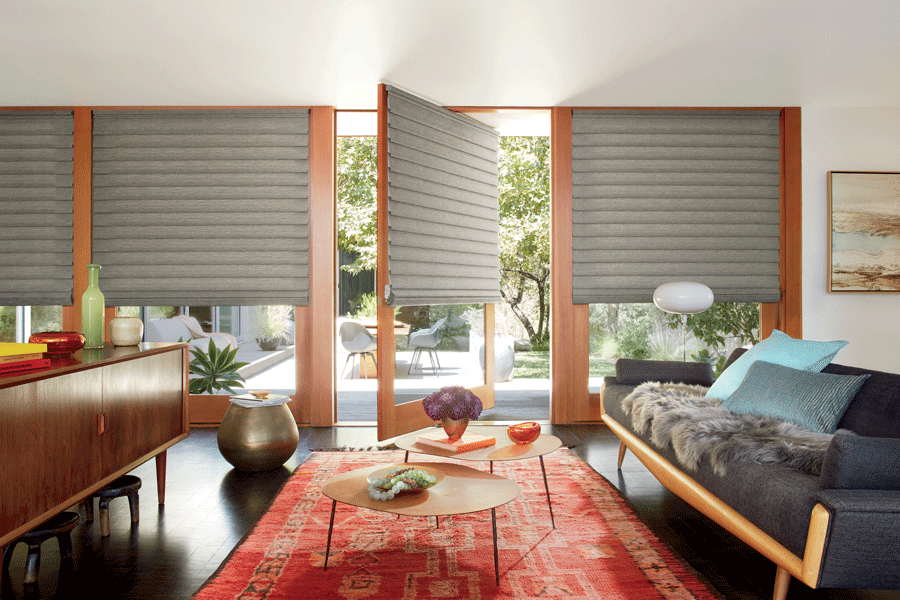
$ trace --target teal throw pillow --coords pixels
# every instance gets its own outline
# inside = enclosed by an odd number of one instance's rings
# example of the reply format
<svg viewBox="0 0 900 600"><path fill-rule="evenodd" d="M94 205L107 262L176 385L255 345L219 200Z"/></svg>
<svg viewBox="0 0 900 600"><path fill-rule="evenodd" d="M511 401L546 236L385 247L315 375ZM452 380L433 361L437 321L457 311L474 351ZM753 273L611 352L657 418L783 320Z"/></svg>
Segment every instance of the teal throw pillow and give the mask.
<svg viewBox="0 0 900 600"><path fill-rule="evenodd" d="M825 433L834 433L847 407L869 375L852 376L813 372L791 368L765 361L756 361L750 367L744 380L722 405L735 414L753 414L796 423L810 430Z"/></svg>
<svg viewBox="0 0 900 600"><path fill-rule="evenodd" d="M815 372L819 372L832 361L839 350L849 343L843 340L823 342L795 339L775 329L769 337L752 347L727 368L707 391L706 396L725 400L734 392L744 379L751 364L758 360L762 360L789 367Z"/></svg>

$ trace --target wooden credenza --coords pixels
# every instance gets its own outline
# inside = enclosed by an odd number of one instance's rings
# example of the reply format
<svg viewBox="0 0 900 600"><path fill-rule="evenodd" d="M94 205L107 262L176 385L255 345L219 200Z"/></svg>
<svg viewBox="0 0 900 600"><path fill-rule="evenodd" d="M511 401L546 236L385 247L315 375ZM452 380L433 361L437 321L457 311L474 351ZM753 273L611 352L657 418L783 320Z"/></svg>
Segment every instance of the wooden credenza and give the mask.
<svg viewBox="0 0 900 600"><path fill-rule="evenodd" d="M67 358L55 359L48 369L0 376L0 468L3 474L0 489L0 548L52 516L74 505L96 490L151 458L156 457L159 502L164 503L166 449L188 436L187 408L189 355L187 344L144 343L133 347L115 347L109 344L103 349L79 351Z"/></svg>

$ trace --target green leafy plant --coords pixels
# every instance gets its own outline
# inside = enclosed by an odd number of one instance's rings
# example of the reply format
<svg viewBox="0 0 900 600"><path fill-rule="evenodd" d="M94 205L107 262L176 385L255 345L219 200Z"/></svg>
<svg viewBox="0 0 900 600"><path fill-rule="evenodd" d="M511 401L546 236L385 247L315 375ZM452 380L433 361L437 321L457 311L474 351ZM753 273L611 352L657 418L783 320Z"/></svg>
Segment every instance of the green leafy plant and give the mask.
<svg viewBox="0 0 900 600"><path fill-rule="evenodd" d="M230 394L234 394L234 387L243 388L244 378L236 371L250 363L242 362L235 362L237 349L218 349L211 338L206 352L198 348L191 348L192 359L189 368L190 374L198 376L190 379L189 388L191 394L199 394L206 393L213 394L220 390L224 390Z"/></svg>
<svg viewBox="0 0 900 600"><path fill-rule="evenodd" d="M652 327L652 320L650 314L650 304L627 304L620 307L619 316L625 324L619 327L615 340L621 357L635 359L650 359L652 352L650 342L650 335Z"/></svg>
<svg viewBox="0 0 900 600"><path fill-rule="evenodd" d="M351 304L353 310L348 314L348 318L360 320L377 318L378 299L375 292L360 294Z"/></svg>
<svg viewBox="0 0 900 600"><path fill-rule="evenodd" d="M694 361L709 363L713 368L716 376L720 375L727 359L727 339L735 340L740 344L758 344L760 318L759 305L755 303L742 303L716 302L706 311L690 316L687 322L687 330L708 347L691 356ZM680 328L680 315L668 315L669 326L673 329Z"/></svg>

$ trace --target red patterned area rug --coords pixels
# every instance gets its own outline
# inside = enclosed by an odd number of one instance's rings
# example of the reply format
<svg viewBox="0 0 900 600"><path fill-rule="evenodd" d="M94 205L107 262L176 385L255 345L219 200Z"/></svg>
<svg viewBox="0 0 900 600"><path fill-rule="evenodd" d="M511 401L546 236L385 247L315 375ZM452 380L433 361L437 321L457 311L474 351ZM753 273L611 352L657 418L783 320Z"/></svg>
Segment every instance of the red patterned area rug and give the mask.
<svg viewBox="0 0 900 600"><path fill-rule="evenodd" d="M649 531L614 487L566 448L544 457L557 529L552 528L538 459L494 463L494 472L518 482L523 491L515 501L496 509L499 550L500 586L496 586L490 511L442 518L437 529L433 518L402 517L338 503L327 571L323 566L332 501L321 494L321 486L331 475L371 465L403 462L403 452L341 452L315 453L293 474L260 522L194 597L200 599L393 599L514 599L558 597L585 599L717 599L719 595L708 587ZM416 461L444 462L439 458L419 455ZM487 471L488 463L465 463Z"/></svg>

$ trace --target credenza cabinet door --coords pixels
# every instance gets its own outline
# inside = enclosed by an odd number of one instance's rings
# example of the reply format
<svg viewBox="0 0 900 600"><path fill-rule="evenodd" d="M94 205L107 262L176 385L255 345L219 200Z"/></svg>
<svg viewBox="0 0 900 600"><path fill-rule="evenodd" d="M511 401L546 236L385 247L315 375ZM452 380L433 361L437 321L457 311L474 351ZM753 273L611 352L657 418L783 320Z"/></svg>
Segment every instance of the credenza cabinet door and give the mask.
<svg viewBox="0 0 900 600"><path fill-rule="evenodd" d="M166 352L103 367L103 403L102 410L105 421L105 431L101 437L103 471L100 476L106 477L124 465L146 457L171 440L182 434L184 421L182 397L183 387L183 368L181 352Z"/></svg>
<svg viewBox="0 0 900 600"><path fill-rule="evenodd" d="M0 390L0 468L3 472L3 484L0 488L0 532L8 532L21 526L29 520L50 510L87 488L101 477L101 450L97 416L101 411L102 376L99 368L73 373Z"/></svg>

